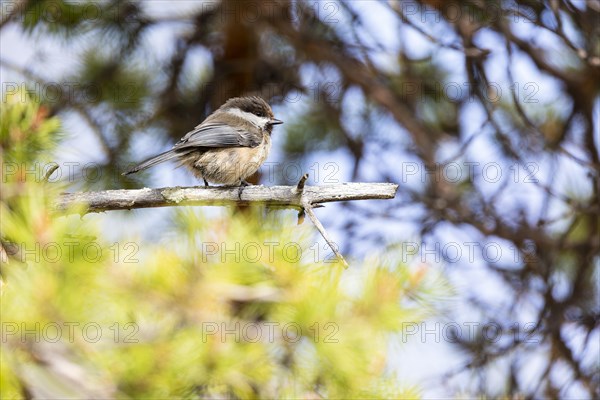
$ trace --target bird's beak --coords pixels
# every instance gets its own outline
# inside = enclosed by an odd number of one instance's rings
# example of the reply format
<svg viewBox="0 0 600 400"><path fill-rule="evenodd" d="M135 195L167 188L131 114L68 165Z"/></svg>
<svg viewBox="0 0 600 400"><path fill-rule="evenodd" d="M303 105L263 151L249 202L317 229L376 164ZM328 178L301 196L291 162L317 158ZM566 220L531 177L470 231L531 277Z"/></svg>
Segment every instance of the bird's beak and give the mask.
<svg viewBox="0 0 600 400"><path fill-rule="evenodd" d="M271 125L274 125L283 124L284 122L280 120L274 118L269 121L270 126Z"/></svg>

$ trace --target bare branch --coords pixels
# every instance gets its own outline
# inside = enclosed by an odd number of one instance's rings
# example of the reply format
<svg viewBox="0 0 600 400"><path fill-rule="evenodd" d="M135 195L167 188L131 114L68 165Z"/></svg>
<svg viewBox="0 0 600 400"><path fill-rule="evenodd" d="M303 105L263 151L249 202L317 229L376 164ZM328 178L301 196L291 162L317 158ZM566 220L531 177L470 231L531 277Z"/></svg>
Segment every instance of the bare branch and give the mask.
<svg viewBox="0 0 600 400"><path fill-rule="evenodd" d="M296 186L258 186L236 187L172 187L152 189L148 188L132 190L112 190L93 192L63 193L55 205L57 211L69 213L78 212L84 213L143 208L197 205L243 205L253 203L258 203L276 207L302 209L308 206L312 207L321 203L371 199L393 199L399 185L390 183L344 183L335 185L313 186L305 186L300 193ZM77 204L85 207L83 211L75 209Z"/></svg>
<svg viewBox="0 0 600 400"><path fill-rule="evenodd" d="M142 208L194 205L241 205L256 203L284 208L295 208L300 210L299 218L303 218L305 212L346 269L348 264L314 213L312 208L319 207L319 203L371 199L393 199L399 186L392 183L346 183L322 186L305 186L309 174L304 174L296 186L197 187L184 187L126 190L112 190L93 192L63 193L55 205L56 211L68 213L78 212L85 213ZM78 209L77 205L84 205L84 210Z"/></svg>

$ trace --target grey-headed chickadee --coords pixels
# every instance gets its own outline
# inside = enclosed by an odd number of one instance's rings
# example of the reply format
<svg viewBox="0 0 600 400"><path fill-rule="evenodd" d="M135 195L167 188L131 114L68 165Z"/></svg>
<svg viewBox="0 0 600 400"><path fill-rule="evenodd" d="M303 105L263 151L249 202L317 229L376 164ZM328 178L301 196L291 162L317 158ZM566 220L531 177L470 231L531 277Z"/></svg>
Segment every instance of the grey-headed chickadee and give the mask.
<svg viewBox="0 0 600 400"><path fill-rule="evenodd" d="M273 125L284 123L275 118L270 106L262 99L256 96L231 98L193 130L189 132L169 150L153 157L126 171L123 175L132 174L169 160L176 159L182 165L187 166L198 179L202 179L206 185L210 182L228 185L239 185L246 184L245 179L255 173L266 159L270 150Z"/></svg>

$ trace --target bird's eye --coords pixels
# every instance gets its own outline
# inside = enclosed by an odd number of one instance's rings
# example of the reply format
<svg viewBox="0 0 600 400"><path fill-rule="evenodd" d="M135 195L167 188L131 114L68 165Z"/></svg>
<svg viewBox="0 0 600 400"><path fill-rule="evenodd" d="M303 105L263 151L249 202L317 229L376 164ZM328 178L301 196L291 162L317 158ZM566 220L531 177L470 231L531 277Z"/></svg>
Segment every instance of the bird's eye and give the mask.
<svg viewBox="0 0 600 400"><path fill-rule="evenodd" d="M260 117L264 117L265 116L264 112L259 111L254 114Z"/></svg>

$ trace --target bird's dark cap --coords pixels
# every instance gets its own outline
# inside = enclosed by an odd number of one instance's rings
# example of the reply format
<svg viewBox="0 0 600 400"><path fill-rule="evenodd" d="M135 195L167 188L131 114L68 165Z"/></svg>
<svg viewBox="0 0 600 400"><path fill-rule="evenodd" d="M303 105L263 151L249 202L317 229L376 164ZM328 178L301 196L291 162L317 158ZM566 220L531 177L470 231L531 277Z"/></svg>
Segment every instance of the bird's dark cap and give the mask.
<svg viewBox="0 0 600 400"><path fill-rule="evenodd" d="M250 97L237 97L229 99L226 103L221 106L221 109L238 108L243 111L251 113L258 116L265 117L272 119L275 117L269 105L266 101L261 98L256 96Z"/></svg>

